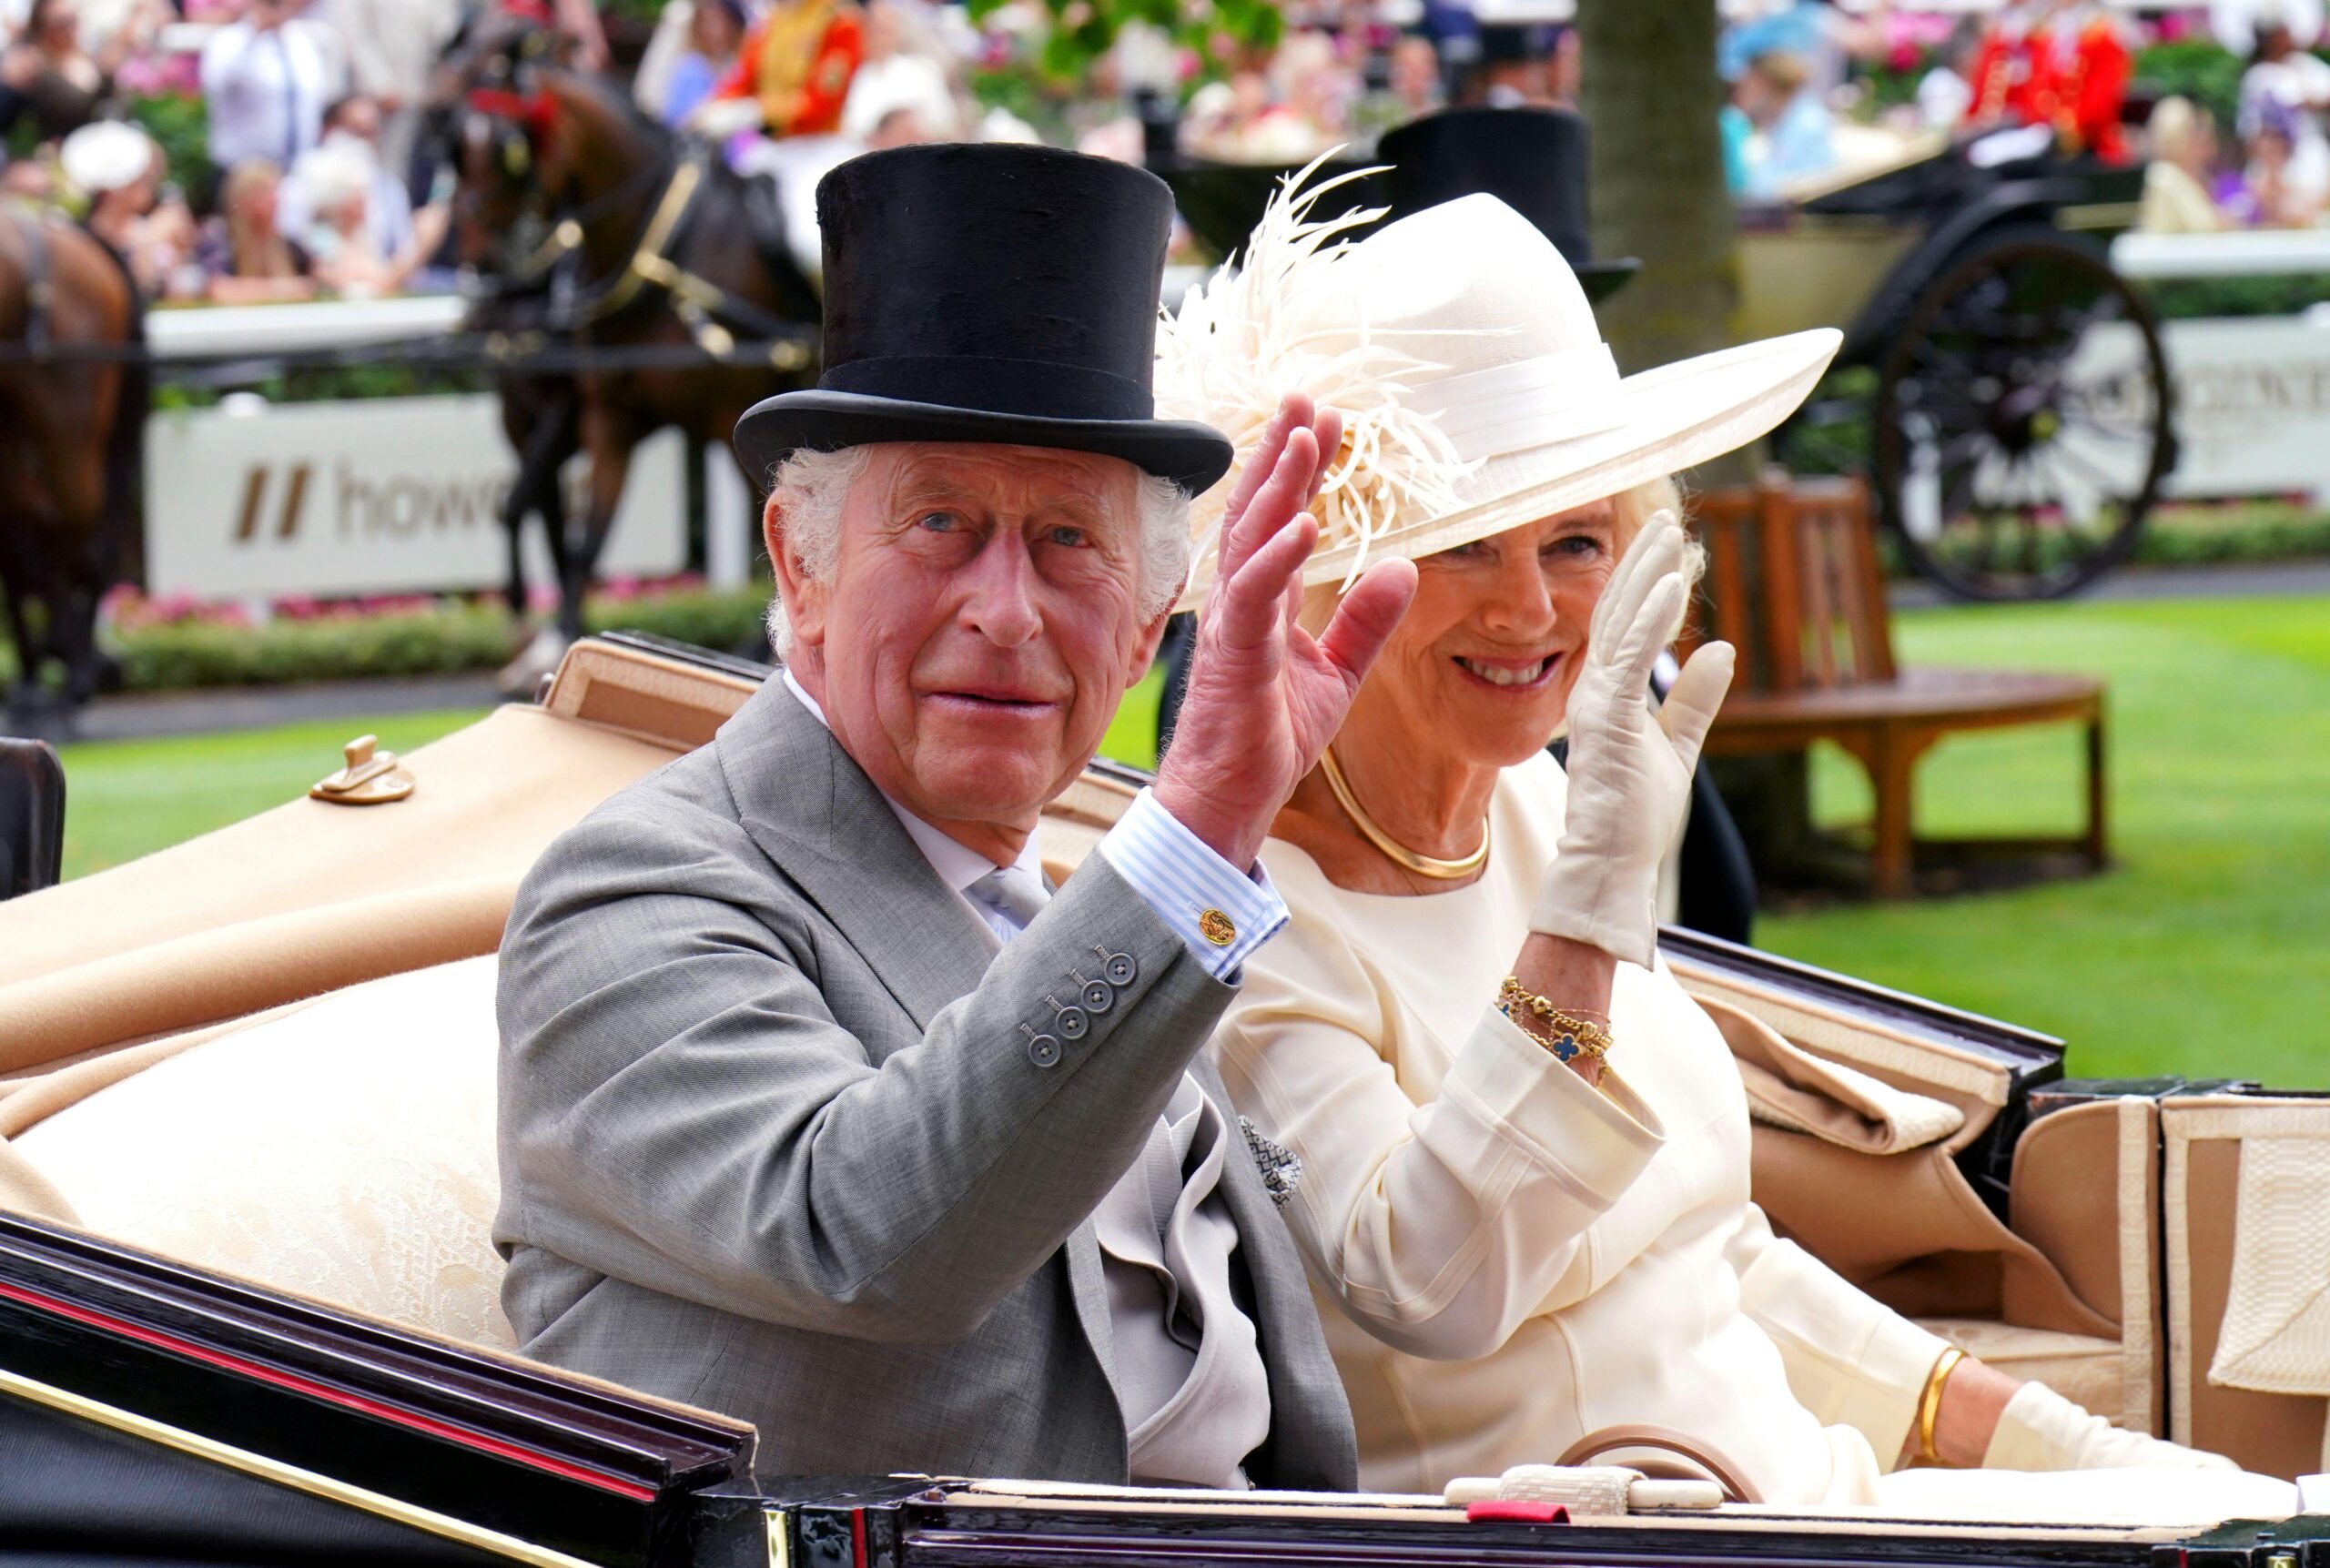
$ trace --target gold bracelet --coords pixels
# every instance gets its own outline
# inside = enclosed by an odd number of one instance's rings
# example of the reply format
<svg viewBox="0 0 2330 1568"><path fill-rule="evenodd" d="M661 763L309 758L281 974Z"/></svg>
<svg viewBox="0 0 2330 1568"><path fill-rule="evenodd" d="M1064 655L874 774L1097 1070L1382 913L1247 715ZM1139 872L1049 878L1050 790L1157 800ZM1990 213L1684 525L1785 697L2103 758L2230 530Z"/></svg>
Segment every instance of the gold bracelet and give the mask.
<svg viewBox="0 0 2330 1568"><path fill-rule="evenodd" d="M1514 976L1507 976L1500 986L1497 1001L1498 1008L1522 1030L1565 1065L1583 1056L1601 1062L1615 1042L1607 1027L1579 1013L1558 1008L1547 999L1526 990ZM1525 1019L1536 1021L1544 1029L1533 1028Z"/></svg>
<svg viewBox="0 0 2330 1568"><path fill-rule="evenodd" d="M1959 1347L1951 1346L1945 1349L1937 1359L1920 1396L1917 1415L1920 1458L1928 1463L1940 1464L1943 1462L1935 1445L1935 1430L1944 1388L1950 1377L1966 1354Z"/></svg>

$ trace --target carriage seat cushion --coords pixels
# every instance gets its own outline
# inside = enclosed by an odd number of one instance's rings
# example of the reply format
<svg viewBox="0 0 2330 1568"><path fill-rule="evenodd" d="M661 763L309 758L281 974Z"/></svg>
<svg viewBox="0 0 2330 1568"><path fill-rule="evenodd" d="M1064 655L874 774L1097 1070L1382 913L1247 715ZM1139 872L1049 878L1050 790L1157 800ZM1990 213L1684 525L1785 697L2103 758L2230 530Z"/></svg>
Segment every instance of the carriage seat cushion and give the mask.
<svg viewBox="0 0 2330 1568"><path fill-rule="evenodd" d="M142 1248L467 1341L506 1348L514 1342L498 1300L503 1267L489 1239L499 1192L495 1149L496 957L488 956L355 985L221 1035L60 1110L15 1138L13 1148L63 1192L88 1229Z"/></svg>

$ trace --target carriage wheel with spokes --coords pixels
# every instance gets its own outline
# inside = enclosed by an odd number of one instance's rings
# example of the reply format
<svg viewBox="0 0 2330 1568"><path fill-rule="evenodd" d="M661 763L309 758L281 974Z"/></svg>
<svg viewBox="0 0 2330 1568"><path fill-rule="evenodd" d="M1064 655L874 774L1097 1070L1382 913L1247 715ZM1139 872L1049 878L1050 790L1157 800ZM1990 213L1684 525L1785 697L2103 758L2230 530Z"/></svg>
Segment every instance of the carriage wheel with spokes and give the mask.
<svg viewBox="0 0 2330 1568"><path fill-rule="evenodd" d="M1918 300L1881 358L1875 410L1874 481L1886 516L1914 569L1959 597L1991 601L2049 599L2076 592L2131 554L2173 459L2172 388L2156 324L2148 308L2095 250L2045 228L2005 232L1950 267Z"/></svg>

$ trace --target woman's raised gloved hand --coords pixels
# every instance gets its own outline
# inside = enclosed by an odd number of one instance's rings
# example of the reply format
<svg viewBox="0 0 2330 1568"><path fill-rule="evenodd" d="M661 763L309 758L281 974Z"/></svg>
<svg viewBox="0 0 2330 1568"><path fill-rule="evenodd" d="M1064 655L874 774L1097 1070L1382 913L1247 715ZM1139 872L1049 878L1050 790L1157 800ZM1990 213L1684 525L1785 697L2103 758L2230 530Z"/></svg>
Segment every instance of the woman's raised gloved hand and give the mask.
<svg viewBox="0 0 2330 1568"><path fill-rule="evenodd" d="M2034 1472L2142 1468L2195 1468L2237 1470L2238 1466L2224 1457L2117 1428L2034 1381L2021 1384L2001 1412L1982 1461L1983 1468Z"/></svg>
<svg viewBox="0 0 2330 1568"><path fill-rule="evenodd" d="M1640 529L1596 602L1581 673L1567 703L1568 790L1565 829L1533 911L1531 929L1600 947L1619 959L1648 967L1656 957L1657 866L1685 818L1699 749L1732 679L1735 652L1727 642L1708 642L1691 656L1662 706L1654 709L1648 677L1658 656L1678 630L1687 603L1684 532L1673 512L1661 511Z"/></svg>

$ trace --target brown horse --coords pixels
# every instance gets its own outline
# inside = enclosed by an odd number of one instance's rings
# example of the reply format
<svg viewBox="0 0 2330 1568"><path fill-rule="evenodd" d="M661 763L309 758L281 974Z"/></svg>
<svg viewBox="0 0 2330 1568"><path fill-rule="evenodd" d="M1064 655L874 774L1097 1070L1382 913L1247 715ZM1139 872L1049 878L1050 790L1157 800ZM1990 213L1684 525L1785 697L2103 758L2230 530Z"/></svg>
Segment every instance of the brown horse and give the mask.
<svg viewBox="0 0 2330 1568"><path fill-rule="evenodd" d="M16 653L16 679L10 703L13 723L26 729L63 721L97 689L109 668L94 638L97 607L134 541L147 375L137 355L143 339L142 303L124 268L96 238L66 222L27 216L0 206L0 586Z"/></svg>
<svg viewBox="0 0 2330 1568"><path fill-rule="evenodd" d="M576 431L589 464L587 505L566 532L559 627L569 637L580 635L582 602L622 496L633 450L654 430L675 425L697 441L726 448L736 420L755 400L807 381L811 357L791 338L772 353L705 360L697 357L813 327L821 313L816 295L783 245L773 189L755 190L707 149L690 148L598 80L556 66L526 64L512 73L512 88L471 92L470 108L501 126L496 137L464 137L470 146L500 145L503 152L489 158L463 156L464 178L505 179L519 162L545 217L569 238L568 275L554 292L550 326L554 338L613 356L641 349L657 362L624 368L584 365L575 372ZM523 158L508 156L512 135L523 141ZM745 476L756 492L765 476Z"/></svg>

